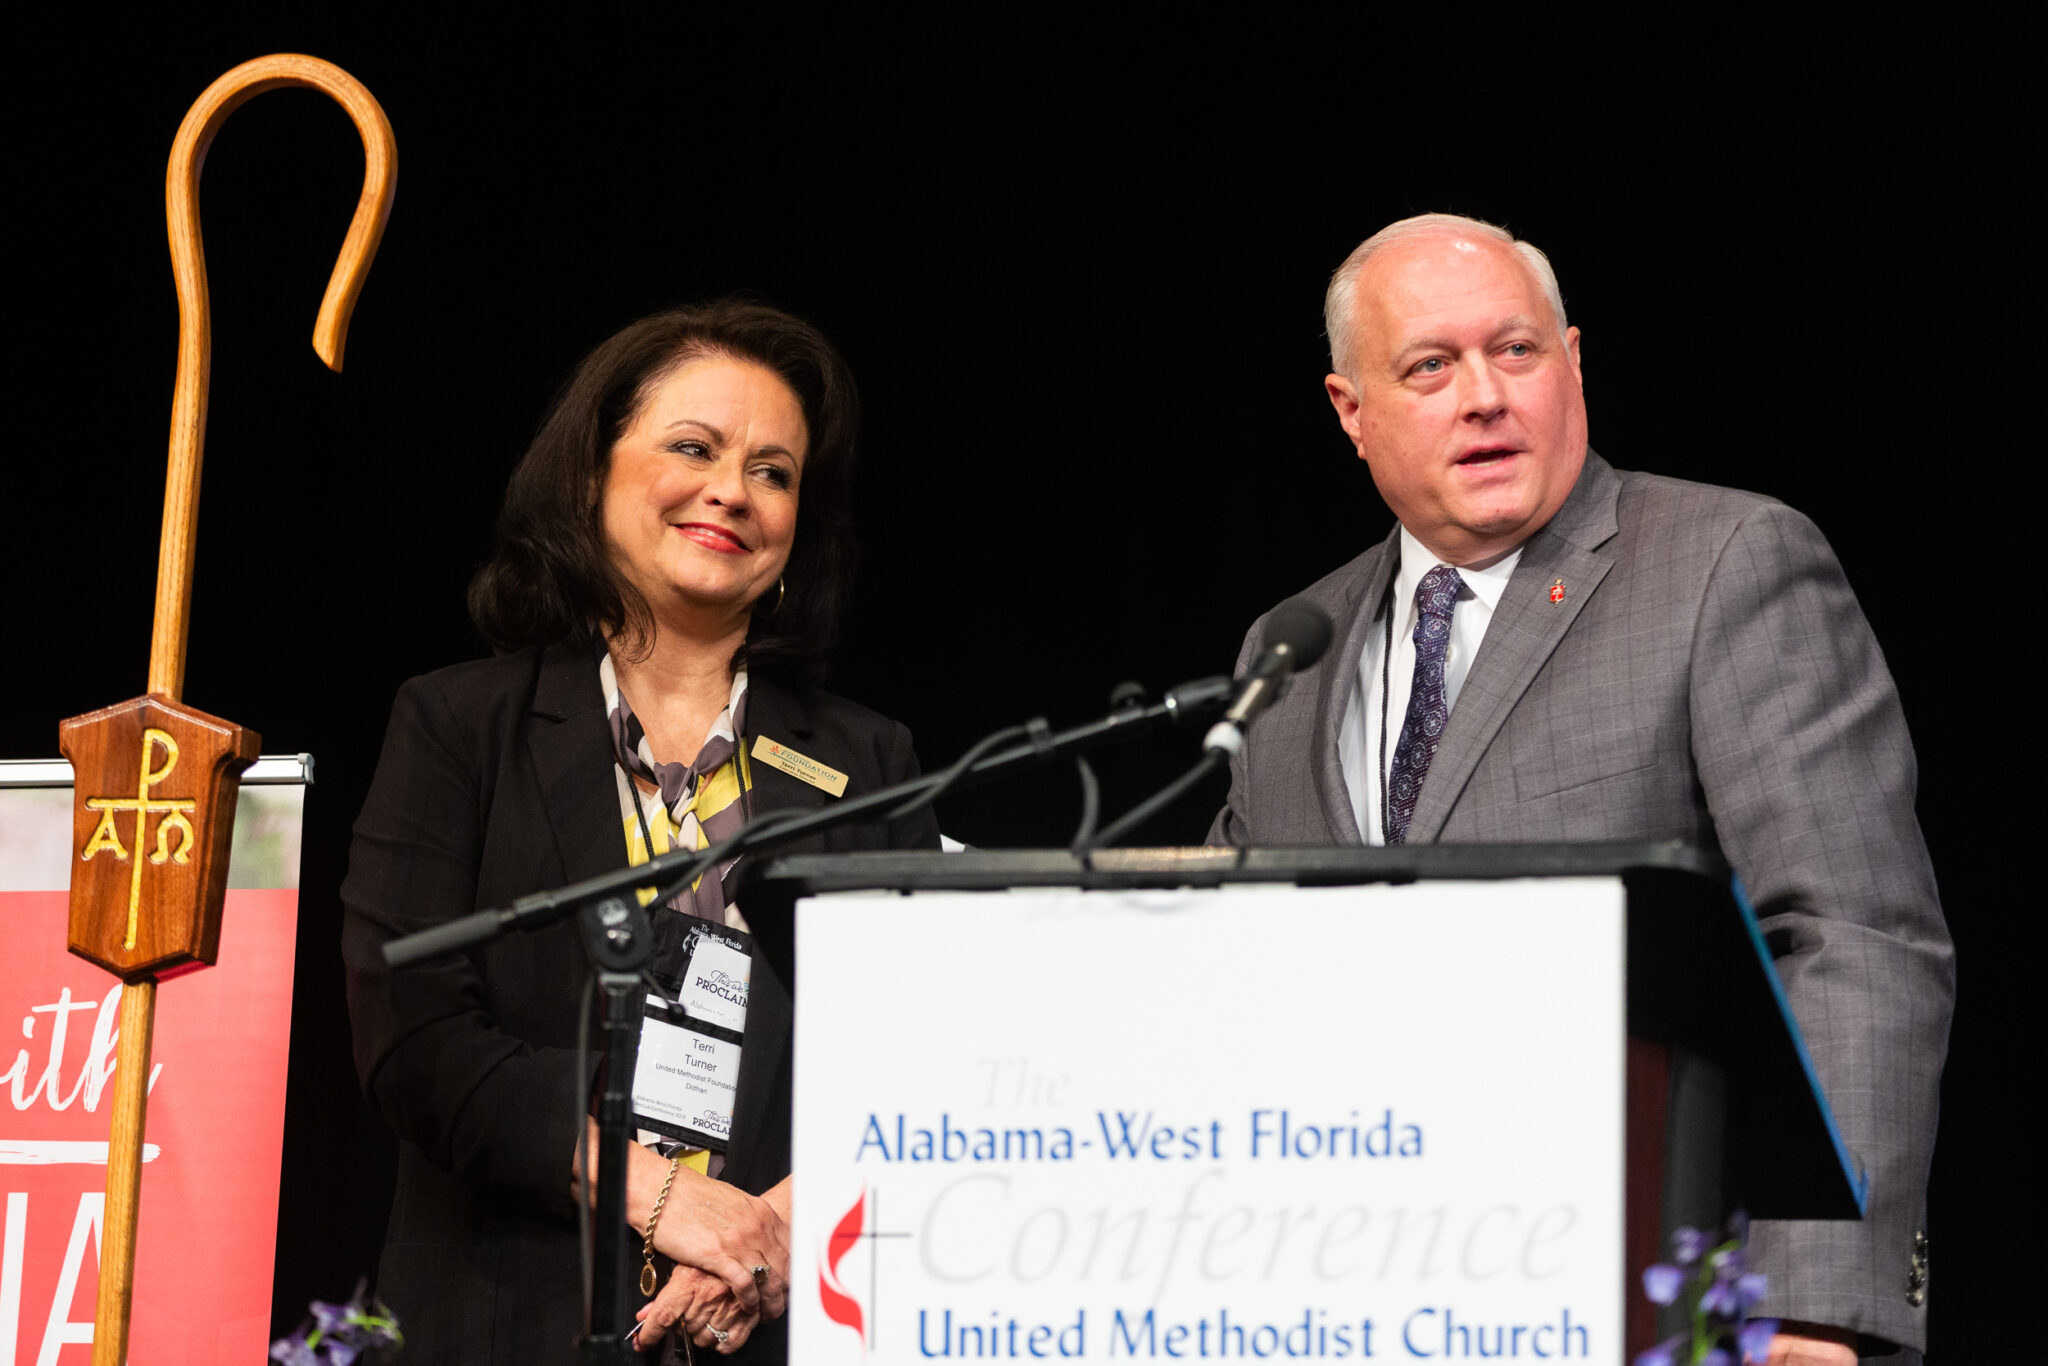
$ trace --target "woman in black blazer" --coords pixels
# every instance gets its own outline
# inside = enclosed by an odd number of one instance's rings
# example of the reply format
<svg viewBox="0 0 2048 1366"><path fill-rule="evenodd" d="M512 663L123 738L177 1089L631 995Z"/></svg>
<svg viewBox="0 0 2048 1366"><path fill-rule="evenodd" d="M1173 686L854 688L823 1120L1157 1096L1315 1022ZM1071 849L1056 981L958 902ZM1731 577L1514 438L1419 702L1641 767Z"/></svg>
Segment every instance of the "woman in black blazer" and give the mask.
<svg viewBox="0 0 2048 1366"><path fill-rule="evenodd" d="M500 655L411 680L400 691L344 882L344 948L357 1064L369 1101L401 1138L397 1187L377 1287L406 1329L408 1356L436 1362L553 1363L568 1359L584 1318L576 1215L578 1135L588 1141L597 1052L577 1066L578 1013L589 961L573 923L509 937L468 955L392 972L378 952L386 940L641 859L674 843L701 848L753 814L828 804L816 766L844 775L846 794L874 790L918 773L905 727L813 686L841 611L852 554L848 510L856 399L842 359L809 325L767 307L728 302L646 318L597 348L566 387L510 481L495 554L471 588L471 612ZM643 1341L667 1331L743 1361L782 1361L789 1268L789 999L765 961L754 958L728 1146L724 1154L632 1148L627 1228L599 1232L641 1244L648 1224L666 1285L643 1312ZM671 945L681 926L745 927L728 868L654 913ZM796 847L827 851L938 846L929 810L897 822L843 825ZM770 766L777 751L815 762Z"/></svg>

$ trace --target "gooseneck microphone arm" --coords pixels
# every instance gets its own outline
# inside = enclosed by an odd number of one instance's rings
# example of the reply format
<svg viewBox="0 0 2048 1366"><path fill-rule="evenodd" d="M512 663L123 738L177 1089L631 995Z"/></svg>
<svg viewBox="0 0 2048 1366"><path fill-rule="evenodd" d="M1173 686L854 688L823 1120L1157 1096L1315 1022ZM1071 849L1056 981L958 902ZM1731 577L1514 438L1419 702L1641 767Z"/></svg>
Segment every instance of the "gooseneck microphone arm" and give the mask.
<svg viewBox="0 0 2048 1366"><path fill-rule="evenodd" d="M766 814L726 839L704 850L678 850L637 865L523 897L504 907L478 912L383 944L385 964L395 968L475 947L511 932L539 929L605 897L630 897L634 888L661 887L657 901L696 880L706 869L732 858L840 824L875 817L900 818L943 792L977 786L1002 776L1135 737L1158 726L1206 714L1235 695L1236 685L1219 675L1178 686L1153 705L1125 707L1065 731L1054 732L1042 722L1023 728L1028 739L994 753L887 788L839 800L817 811Z"/></svg>
<svg viewBox="0 0 2048 1366"><path fill-rule="evenodd" d="M1206 778L1227 765L1230 753L1210 744L1197 763L1166 786L1145 799L1091 838L1075 842L1074 852L1085 857L1096 849L1109 847L1171 805Z"/></svg>
<svg viewBox="0 0 2048 1366"><path fill-rule="evenodd" d="M1306 598L1295 597L1280 604L1267 619L1262 650L1245 674L1235 681L1235 697L1223 716L1205 735L1203 756L1190 768L1088 840L1077 840L1073 849L1084 857L1094 849L1109 847L1177 801L1213 773L1223 768L1242 748L1245 731L1253 720L1278 699L1290 675L1315 664L1329 646L1334 629L1327 613Z"/></svg>
<svg viewBox="0 0 2048 1366"><path fill-rule="evenodd" d="M1334 630L1330 618L1319 606L1305 598L1296 596L1281 603L1268 617L1264 634L1264 648L1238 682L1238 693L1222 717L1204 737L1205 749L1233 758L1242 747L1245 732L1256 717L1278 700L1290 675L1316 664L1328 647Z"/></svg>

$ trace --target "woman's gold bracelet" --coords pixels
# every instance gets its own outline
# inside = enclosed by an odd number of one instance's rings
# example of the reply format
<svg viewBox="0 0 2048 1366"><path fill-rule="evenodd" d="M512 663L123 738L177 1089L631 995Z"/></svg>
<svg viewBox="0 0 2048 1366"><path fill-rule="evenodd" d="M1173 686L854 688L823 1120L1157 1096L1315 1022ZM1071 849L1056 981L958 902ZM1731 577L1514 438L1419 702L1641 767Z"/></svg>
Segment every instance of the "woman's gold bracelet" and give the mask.
<svg viewBox="0 0 2048 1366"><path fill-rule="evenodd" d="M644 1231L643 1252L644 1263L639 1280L639 1287L644 1297L653 1298L658 1287L658 1280L652 1257L653 1242L655 1230L671 1186L682 1161L682 1156L680 1152L671 1159L669 1170L652 1209Z"/></svg>

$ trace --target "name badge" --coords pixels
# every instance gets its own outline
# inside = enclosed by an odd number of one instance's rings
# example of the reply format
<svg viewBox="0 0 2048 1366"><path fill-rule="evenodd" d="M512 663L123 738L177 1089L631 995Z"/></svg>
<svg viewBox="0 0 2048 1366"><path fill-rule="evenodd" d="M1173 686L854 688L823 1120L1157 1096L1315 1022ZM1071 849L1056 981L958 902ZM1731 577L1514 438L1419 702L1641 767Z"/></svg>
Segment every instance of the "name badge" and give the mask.
<svg viewBox="0 0 2048 1366"><path fill-rule="evenodd" d="M691 1021L706 1023L743 1034L747 1012L751 960L749 954L734 942L714 936L700 937L687 965L675 1004Z"/></svg>
<svg viewBox="0 0 2048 1366"><path fill-rule="evenodd" d="M692 920L686 939L688 950L679 981L660 984L673 995L647 995L644 1006L639 1051L632 1087L632 1103L637 1127L695 1146L723 1153L729 1144L737 1091L750 980L751 954L747 936L724 926Z"/></svg>
<svg viewBox="0 0 2048 1366"><path fill-rule="evenodd" d="M656 1018L651 1004L643 1022L632 1095L636 1126L700 1147L723 1152L729 1143L742 1049L737 1044Z"/></svg>
<svg viewBox="0 0 2048 1366"><path fill-rule="evenodd" d="M751 750L753 758L837 797L844 795L848 782L846 775L765 736L757 736Z"/></svg>

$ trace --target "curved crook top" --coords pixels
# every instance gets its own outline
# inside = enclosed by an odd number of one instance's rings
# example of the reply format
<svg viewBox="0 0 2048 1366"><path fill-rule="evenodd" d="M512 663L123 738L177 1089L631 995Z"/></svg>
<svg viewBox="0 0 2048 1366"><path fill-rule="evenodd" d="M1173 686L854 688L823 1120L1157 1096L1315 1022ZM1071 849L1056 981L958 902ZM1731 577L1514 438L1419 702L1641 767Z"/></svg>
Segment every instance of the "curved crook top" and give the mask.
<svg viewBox="0 0 2048 1366"><path fill-rule="evenodd" d="M166 198L173 259L182 316L189 320L196 305L202 323L208 320L207 285L198 207L199 178L210 144L230 114L253 96L278 87L295 86L322 90L343 106L355 124L365 147L365 176L361 196L321 305L313 336L313 347L330 369L341 371L348 323L386 225L395 190L396 146L390 123L374 96L344 70L320 59L298 54L276 54L245 62L216 79L190 108L175 138L167 173Z"/></svg>
<svg viewBox="0 0 2048 1366"><path fill-rule="evenodd" d="M344 106L365 144L365 176L361 196L320 308L313 335L314 350L331 369L341 371L349 319L383 234L395 190L396 148L391 125L374 96L348 73L330 63L301 54L277 54L248 61L224 74L204 91L183 120L173 144L166 179L167 222L180 315L180 337L148 691L176 698L181 694L210 372L210 304L198 207L200 176L209 146L227 117L250 97L285 85L321 90Z"/></svg>

